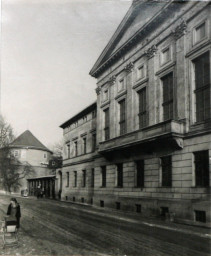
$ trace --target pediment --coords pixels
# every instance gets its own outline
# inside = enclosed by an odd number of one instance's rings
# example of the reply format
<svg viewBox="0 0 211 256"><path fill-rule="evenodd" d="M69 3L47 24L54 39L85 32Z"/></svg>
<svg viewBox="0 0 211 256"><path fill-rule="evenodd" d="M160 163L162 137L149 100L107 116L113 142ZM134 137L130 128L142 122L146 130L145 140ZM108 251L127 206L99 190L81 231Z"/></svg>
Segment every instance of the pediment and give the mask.
<svg viewBox="0 0 211 256"><path fill-rule="evenodd" d="M142 29L151 19L153 19L156 15L167 3L166 2L144 1L140 0L133 3L120 24L112 37L102 53L95 64L90 72L93 77L97 69L118 52L126 44L134 37L136 33Z"/></svg>

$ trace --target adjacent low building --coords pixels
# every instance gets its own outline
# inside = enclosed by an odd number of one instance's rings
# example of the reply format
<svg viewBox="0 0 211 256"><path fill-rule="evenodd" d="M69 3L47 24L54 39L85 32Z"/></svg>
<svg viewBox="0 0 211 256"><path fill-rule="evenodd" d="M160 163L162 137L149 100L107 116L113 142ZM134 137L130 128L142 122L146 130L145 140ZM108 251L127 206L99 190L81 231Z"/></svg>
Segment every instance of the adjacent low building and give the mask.
<svg viewBox="0 0 211 256"><path fill-rule="evenodd" d="M87 112L87 108L60 126L64 129L65 153L66 157L62 171L62 197L67 200L90 203L102 207L109 207L119 210L136 212L148 216L153 215L174 216L176 220L194 224L207 225L211 222L210 204L211 162L211 76L210 68L211 52L211 6L209 2L201 1L147 1L135 0L126 15L92 69L90 74L97 79L97 103L91 107L97 108L97 118L93 119L92 114L93 109ZM92 131L96 128L97 151L91 149Z"/></svg>

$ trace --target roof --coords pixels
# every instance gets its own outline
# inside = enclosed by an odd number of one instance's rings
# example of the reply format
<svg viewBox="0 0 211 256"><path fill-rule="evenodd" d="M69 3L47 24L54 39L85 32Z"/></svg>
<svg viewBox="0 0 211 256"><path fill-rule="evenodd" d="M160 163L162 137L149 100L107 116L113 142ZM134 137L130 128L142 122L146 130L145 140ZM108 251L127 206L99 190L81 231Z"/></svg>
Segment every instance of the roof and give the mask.
<svg viewBox="0 0 211 256"><path fill-rule="evenodd" d="M53 175L48 175L46 176L42 176L30 178L27 178L27 180L32 180L39 179L50 178L54 178L57 176Z"/></svg>
<svg viewBox="0 0 211 256"><path fill-rule="evenodd" d="M87 114L91 112L92 111L97 109L97 103L95 100L95 102L85 108L81 111L79 112L75 115L66 121L62 124L59 126L62 128L64 128L75 122L82 117Z"/></svg>
<svg viewBox="0 0 211 256"><path fill-rule="evenodd" d="M144 37L153 27L158 25L162 19L166 19L172 12L176 12L181 5L181 4L176 3L176 0L169 0L171 1L163 0L158 1L148 0L135 0L131 6L113 35L105 48L90 71L90 75L94 77L98 77L100 73L108 67L110 67L113 62L122 57L127 50L137 44L136 43L141 41ZM185 0L180 2L186 2Z"/></svg>
<svg viewBox="0 0 211 256"><path fill-rule="evenodd" d="M51 152L48 148L41 143L29 130L26 130L26 131L16 138L10 145L10 147L21 148L28 148L42 150L46 151Z"/></svg>

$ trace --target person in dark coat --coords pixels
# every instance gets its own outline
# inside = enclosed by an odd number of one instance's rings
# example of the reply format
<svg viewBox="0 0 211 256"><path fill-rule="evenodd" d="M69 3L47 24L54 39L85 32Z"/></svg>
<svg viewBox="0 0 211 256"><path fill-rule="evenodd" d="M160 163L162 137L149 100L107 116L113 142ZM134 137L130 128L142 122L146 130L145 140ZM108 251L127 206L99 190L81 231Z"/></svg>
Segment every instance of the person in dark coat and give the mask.
<svg viewBox="0 0 211 256"><path fill-rule="evenodd" d="M20 226L20 221L21 213L20 206L17 201L16 198L11 198L10 203L8 207L7 214L7 218L6 223L7 221L7 225L11 225L15 223L16 223L17 228L21 227Z"/></svg>

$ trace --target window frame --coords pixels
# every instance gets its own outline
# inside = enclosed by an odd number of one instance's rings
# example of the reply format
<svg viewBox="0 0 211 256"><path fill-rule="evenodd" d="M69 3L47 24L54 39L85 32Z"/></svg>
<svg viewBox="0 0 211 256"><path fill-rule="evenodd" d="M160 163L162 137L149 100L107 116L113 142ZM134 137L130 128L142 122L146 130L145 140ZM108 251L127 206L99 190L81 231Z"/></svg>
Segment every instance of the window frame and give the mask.
<svg viewBox="0 0 211 256"><path fill-rule="evenodd" d="M104 188L105 188L107 184L106 185L107 181L107 169L106 165L102 166L101 167L101 172L102 180L101 187Z"/></svg>

